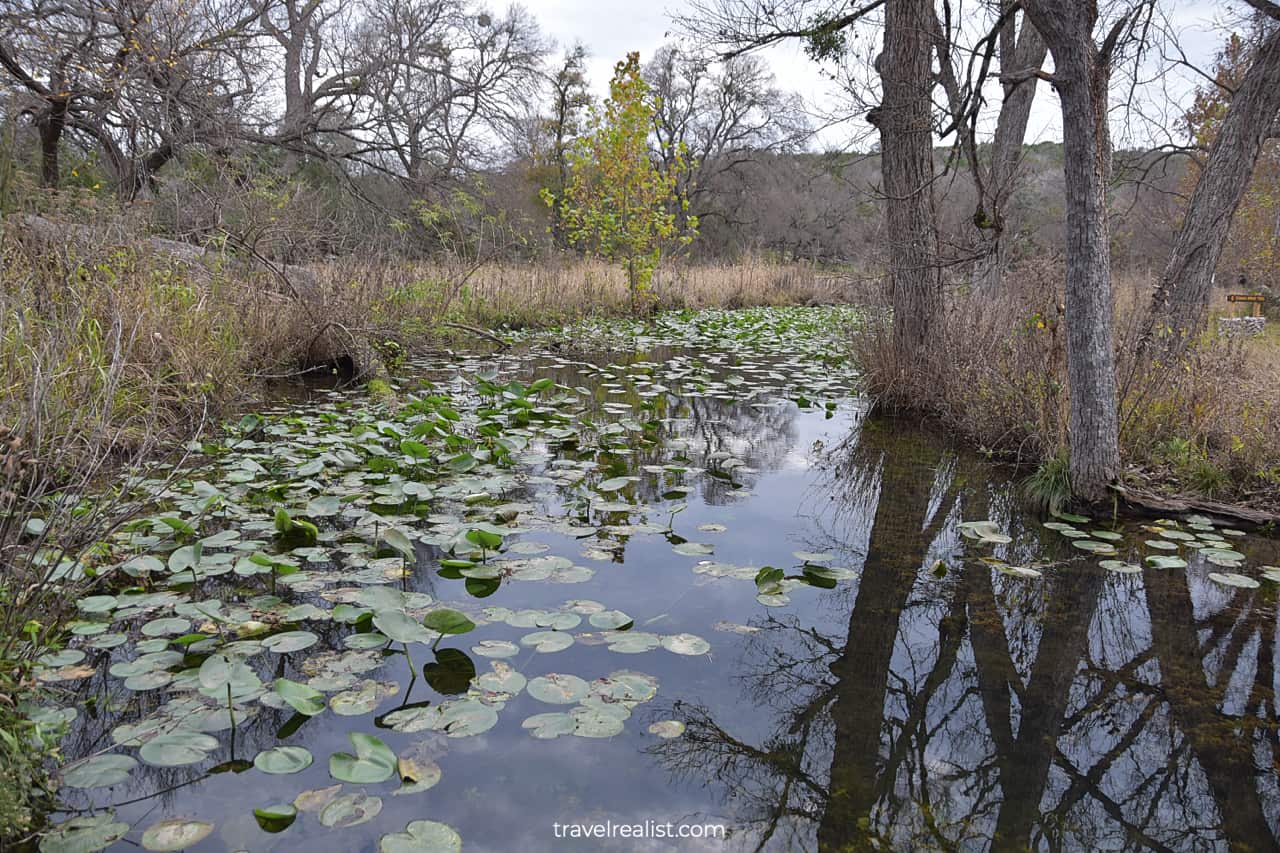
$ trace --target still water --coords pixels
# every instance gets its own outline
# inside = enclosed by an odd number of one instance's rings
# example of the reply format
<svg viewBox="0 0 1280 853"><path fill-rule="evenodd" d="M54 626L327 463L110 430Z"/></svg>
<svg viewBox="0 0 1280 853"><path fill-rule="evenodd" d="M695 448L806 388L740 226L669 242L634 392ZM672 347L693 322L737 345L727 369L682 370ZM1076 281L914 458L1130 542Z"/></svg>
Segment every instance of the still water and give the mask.
<svg viewBox="0 0 1280 853"><path fill-rule="evenodd" d="M378 486L413 481L411 468L326 464L297 474L315 454L374 439L346 428L369 405L359 397L329 392L269 414L270 427L228 454L204 484L233 498L230 508L201 516L200 534L229 530L196 555L285 551L269 527L273 500L318 523L319 539L269 597L266 575L223 571L214 559L195 585L152 579L138 585L169 598L114 602L109 631L128 639L87 651L93 675L60 683L78 714L63 745L69 760L102 753L138 756L148 720L172 718L175 699L205 715L189 726L218 741L189 764L141 760L113 785L63 789L64 819L110 815L110 851L138 850L146 829L173 818L193 821L196 851L427 851L455 849L453 835L422 820L446 824L470 851L649 850L1273 850L1280 830L1275 693L1276 585L1261 572L1280 563L1279 543L1210 518L1061 523L1028 511L1003 473L914 424L867 416L840 368L787 348L783 334L761 354L715 339L642 340L601 353L531 345L521 356L437 358L414 366L469 424L504 396L475 390L476 375L495 385L550 376L566 397L545 407L572 412L568 424L493 415L514 441L508 467L482 463L449 479L434 472L420 501ZM406 594L397 607L412 616L441 604L467 614L478 627L434 642L393 643L367 624L333 619L332 607L369 605L371 586ZM253 635L231 650L257 677L234 688L232 728L217 690L198 692L200 658L234 640L238 620L315 635L309 648L276 652ZM353 752L349 732L372 734L408 763L382 783L345 783L331 774L330 756ZM555 674L615 688L622 672L655 687L592 703L567 679L562 705L534 697L533 680ZM481 520L507 533L465 578L439 564L458 555L458 535ZM299 715L271 689L276 677L319 686L330 709ZM302 746L315 760L297 773L264 773L253 759L277 746ZM126 686L110 666L138 659L146 642L173 655ZM413 534L411 562L370 546L386 523ZM402 722L464 700L473 713L456 726ZM1072 543L1098 530L1127 572ZM281 831L253 811L293 803L298 815ZM168 561L177 545L143 529L136 544ZM572 839L573 824L612 824L613 838ZM990 519L998 542L966 537L960 523ZM217 599L231 620L203 619L190 603ZM1261 586L1230 586L1208 578L1214 572L1255 578ZM401 794L405 768L436 783ZM1146 556L1184 557L1186 568L1152 568ZM1207 561L1203 546L1245 555ZM204 633L183 656L179 634ZM622 717L619 729L587 706ZM352 794L342 815L324 808Z"/></svg>

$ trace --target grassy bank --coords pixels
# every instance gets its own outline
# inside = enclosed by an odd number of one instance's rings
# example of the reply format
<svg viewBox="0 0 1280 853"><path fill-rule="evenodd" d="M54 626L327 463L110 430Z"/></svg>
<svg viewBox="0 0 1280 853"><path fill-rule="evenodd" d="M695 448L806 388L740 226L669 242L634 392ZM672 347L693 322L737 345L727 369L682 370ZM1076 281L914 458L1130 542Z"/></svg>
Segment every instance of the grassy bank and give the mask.
<svg viewBox="0 0 1280 853"><path fill-rule="evenodd" d="M999 294L950 293L947 311L925 361L914 371L895 363L886 323L870 323L854 332L856 356L865 371L869 390L888 408L925 412L996 457L1013 461L1035 472L1028 482L1029 496L1046 503L1062 500L1069 490L1066 459L1068 411L1064 321L1059 270L1049 267L1020 271ZM1118 281L1115 311L1122 454L1126 485L1149 491L1225 502L1280 512L1280 337L1275 330L1255 339L1218 338L1214 319L1209 332L1175 359L1147 358L1138 350L1146 324L1145 304L1152 282L1137 276ZM1221 295L1214 315L1236 313Z"/></svg>

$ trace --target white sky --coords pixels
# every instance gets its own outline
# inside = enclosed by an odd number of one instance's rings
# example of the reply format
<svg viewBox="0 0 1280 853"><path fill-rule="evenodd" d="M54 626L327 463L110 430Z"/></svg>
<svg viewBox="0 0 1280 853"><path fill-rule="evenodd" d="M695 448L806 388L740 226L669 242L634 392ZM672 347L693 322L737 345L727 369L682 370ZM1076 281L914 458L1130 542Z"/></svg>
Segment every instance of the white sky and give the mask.
<svg viewBox="0 0 1280 853"><path fill-rule="evenodd" d="M561 49L581 40L589 50L588 78L596 95L605 95L613 64L632 50L639 50L644 62L669 38L673 15L684 10L679 0L524 0L523 4L535 15L545 33L556 41ZM1179 36L1189 59L1207 67L1224 39L1227 22L1238 20L1244 3L1227 0L1169 0L1160 6ZM1195 76L1185 72L1161 85L1147 87L1140 126L1112 127L1117 142L1164 141L1157 138L1188 102ZM807 58L799 45L790 43L762 52L782 88L797 92L819 109L836 104L832 88L815 63ZM1058 104L1048 86L1041 84L1027 133L1028 142L1060 139L1061 130ZM815 147L841 147L854 130L847 128L821 133Z"/></svg>

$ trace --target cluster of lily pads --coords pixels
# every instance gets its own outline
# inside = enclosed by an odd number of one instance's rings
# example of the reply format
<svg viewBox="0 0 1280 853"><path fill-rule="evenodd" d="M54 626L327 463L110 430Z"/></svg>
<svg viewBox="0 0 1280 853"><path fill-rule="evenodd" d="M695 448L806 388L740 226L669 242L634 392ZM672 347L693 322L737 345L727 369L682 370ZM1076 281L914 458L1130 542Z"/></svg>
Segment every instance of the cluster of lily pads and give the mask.
<svg viewBox="0 0 1280 853"><path fill-rule="evenodd" d="M705 347L714 335L721 348L602 364L543 354L505 367L555 371L556 377L504 382L479 358L462 357L449 365L419 365L434 383L400 387L395 402L377 404L338 395L305 407L244 416L221 440L198 447L210 462L197 479L144 481L138 498L155 509L79 558L50 567L55 582L96 584L95 593L80 599L64 645L41 656L37 677L68 694L68 704L27 709L42 725L73 725L85 689L101 693L93 703L118 718L108 747L63 768L64 790L89 790L121 784L142 764L163 767L201 766L219 754L226 734L266 711L292 712L282 738L319 713L372 718L384 730L468 737L491 729L508 700L521 693L559 708L522 721L532 738L609 737L620 733L634 708L657 694L657 679L625 668L589 680L567 673L524 674L507 659L594 644L620 654L706 655L712 644L695 634L646 632L624 611L579 598L554 611L477 606L506 583L579 584L594 577L591 561L614 561L632 536L664 535L678 556L709 557L715 546L677 536L673 524L699 479L718 481L733 495L755 471L747 460L727 451L704 452L677 432L679 401L704 397L768 410L786 399L831 411L851 379L831 343L847 319L828 312L785 309L771 312L683 314L612 332L636 347L652 343ZM418 746L396 753L372 733L352 731L352 751L328 757L334 786L255 810L261 828L278 833L309 811L327 828L370 821L382 808L377 794L342 788L399 780L398 795L427 789L440 780L439 769ZM829 586L853 573L827 565L829 555L799 555L799 572L750 569L763 605L782 606L795 585ZM41 840L45 852L104 849L131 829L108 811L67 818ZM376 675L390 655L403 655L416 675L412 647L425 645L433 657L420 672L445 700L383 708L403 687ZM382 836L383 851L450 850L462 842L443 824L417 820L402 832ZM147 850L182 850L214 830L208 821L173 818L145 828L140 841ZM303 746L279 745L257 753L247 767L272 776L301 772L316 760ZM514 639L482 639L470 648L491 667L479 674L469 655L440 641L499 623L525 632ZM449 607L408 584L425 570L459 585ZM539 532L572 537L584 542L578 560L550 553ZM669 719L648 727L657 737L679 737L684 725ZM527 490L555 490L557 511ZM694 572L721 577L732 573L701 562ZM661 448L665 462L644 463L639 454ZM724 533L724 525L703 524L699 533Z"/></svg>
<svg viewBox="0 0 1280 853"><path fill-rule="evenodd" d="M1074 548L1102 558L1098 564L1106 570L1122 574L1140 574L1145 567L1155 569L1186 569L1193 558L1226 570L1209 572L1207 576L1211 581L1226 586L1242 588L1258 588L1261 581L1242 572L1246 563L1246 555L1232 547L1231 540L1246 537L1245 532L1234 528L1217 526L1211 518L1195 513L1180 519L1159 519L1127 533L1100 525L1090 526L1090 517L1060 511L1054 520L1043 523L1044 527L1068 539ZM992 520L962 522L959 526L962 535L981 544L1002 545L1013 541ZM1006 574L1032 578L1042 576L1039 569L1027 566L1011 566L995 557L984 560ZM1262 565L1258 571L1263 579L1280 584L1280 567ZM1141 537L1141 543L1132 542Z"/></svg>

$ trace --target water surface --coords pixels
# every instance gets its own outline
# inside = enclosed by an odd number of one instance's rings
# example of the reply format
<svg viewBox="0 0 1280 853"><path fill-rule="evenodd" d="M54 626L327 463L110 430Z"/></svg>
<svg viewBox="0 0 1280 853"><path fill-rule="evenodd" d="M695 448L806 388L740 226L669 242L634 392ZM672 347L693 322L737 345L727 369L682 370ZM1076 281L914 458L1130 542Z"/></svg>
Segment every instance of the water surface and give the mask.
<svg viewBox="0 0 1280 853"><path fill-rule="evenodd" d="M238 646L264 686L236 696L234 731L190 679L206 655L235 640L229 624L142 630L176 611L173 600L103 619L129 641L86 656L93 675L60 683L79 713L63 746L69 760L100 753L139 755L118 727L143 723L186 696L219 746L194 764L137 767L113 786L62 790L69 816L110 813L129 831L108 850L135 850L148 826L180 817L214 824L192 851L378 850L381 838L423 818L449 825L469 850L1275 849L1280 828L1274 665L1277 585L1261 573L1280 562L1276 540L1239 533L1218 519L1057 522L1024 509L1003 473L914 424L871 417L848 392L848 370L796 340L797 318L751 313L749 323L719 315L636 340L536 343L519 356L434 359L412 367L474 427L503 396L477 392L476 376L496 385L550 376L571 404L569 424L499 415L500 434L516 436L509 467L487 464L449 475L430 462L430 500L378 500L377 485L415 480L403 460L379 472L329 461L300 475L307 462L342 447L371 404L352 394L323 394L274 415L241 449L220 457L221 477L251 455L273 476L209 479L235 501L200 518L200 534L236 530L207 553L233 551L247 539L276 554L270 508L281 503L321 526L318 551L301 551L302 581L280 578L272 601L266 575L221 574L173 587L178 604L217 599L278 631L310 630L319 642L293 653ZM320 664L346 653L350 635L372 629L327 618L332 609L379 585L468 613L477 630L431 643L385 643L366 652L372 662L345 682L374 681L388 693L367 713L298 715L272 695L275 677L336 688ZM656 679L656 694L633 705L617 735L533 738L525 719L570 710L519 691L507 699L478 693L468 678L494 670L483 641L515 642L519 653L498 661L529 679L559 672L592 682L626 670ZM309 809L281 832L266 832L253 810L331 786L329 756L350 751L349 732L375 734L394 751L439 766L438 784L397 796L401 781L343 785L337 796L360 792L381 802L368 821L329 828ZM108 667L140 657L137 643L208 629L222 633L164 669L178 680L131 690ZM522 566L494 586L439 568L461 533L478 522L513 531L485 564ZM395 731L388 714L461 701L469 691L498 715L483 731ZM724 826L727 839L569 839L554 824ZM519 642L536 630L514 613L576 614L568 648L542 653ZM634 654L610 648L619 636L591 624L592 613L618 609L634 620L624 634L687 638ZM305 746L315 763L297 774L266 774L250 762L278 745ZM406 577L396 578L394 552L376 548L383 525L399 526L418 540ZM1070 531L1102 531L1119 553L1098 555L1073 546ZM989 518L1009 543L968 539L960 523ZM149 528L131 534L164 560L177 545ZM340 512L308 515L305 507L325 495L343 500ZM1249 576L1261 586L1235 587L1210 579L1210 573ZM679 737L659 738L648 726L668 720L684 724ZM759 568L782 568L782 585L757 587ZM1245 556L1211 562L1188 542ZM1151 568L1145 557L1184 557L1186 568ZM154 593L182 579L162 574L138 582ZM326 615L294 620L281 615L308 602ZM551 578L528 562L560 556ZM1100 565L1107 556L1141 569L1115 572Z"/></svg>

